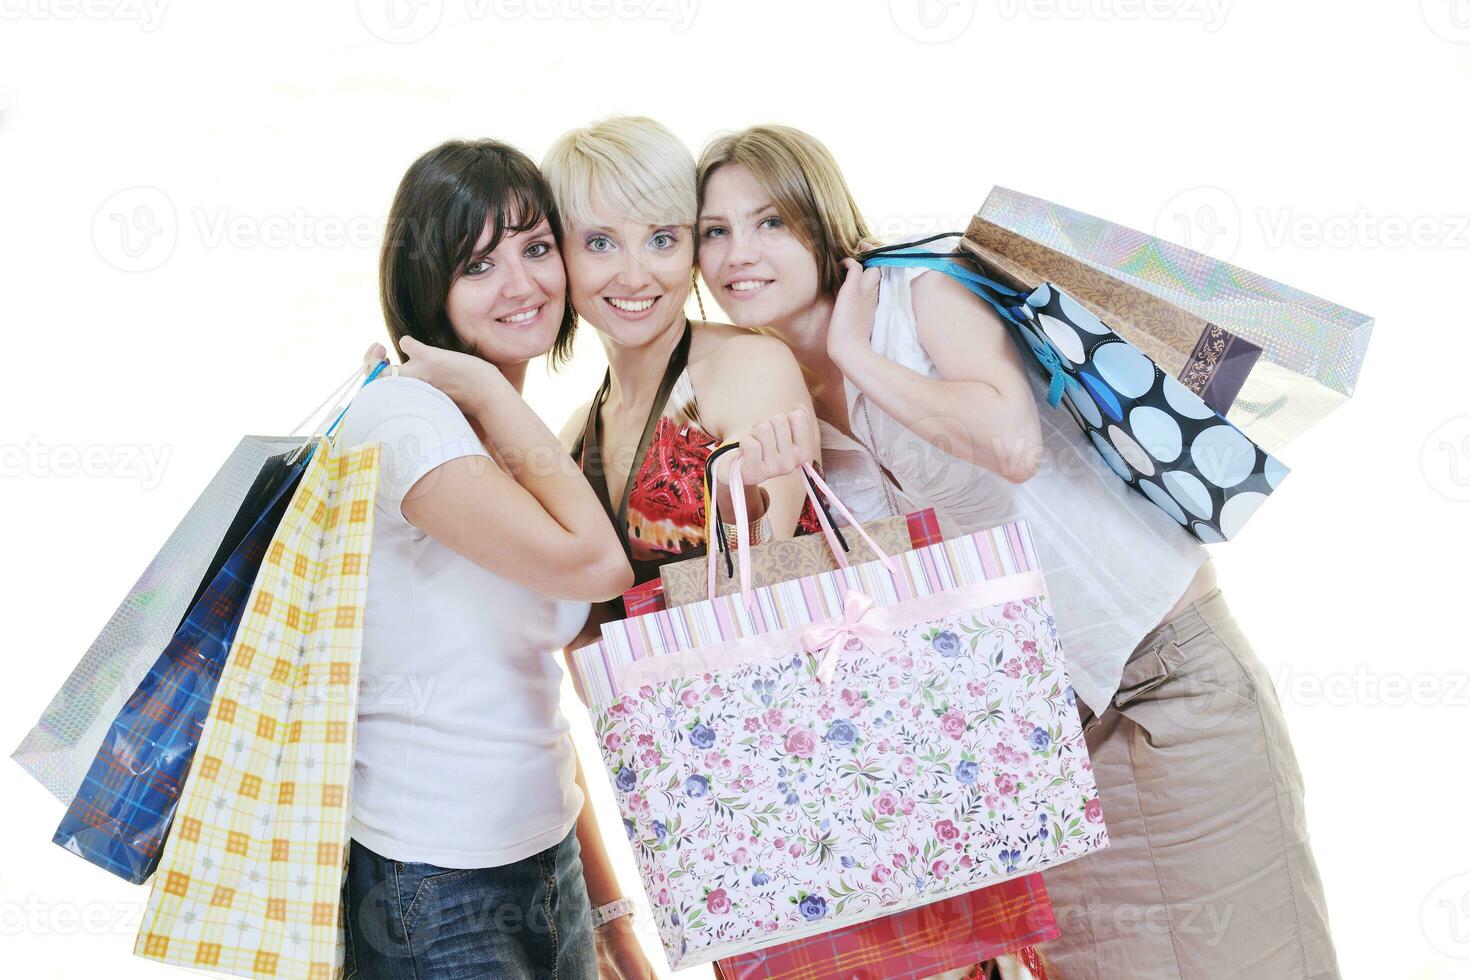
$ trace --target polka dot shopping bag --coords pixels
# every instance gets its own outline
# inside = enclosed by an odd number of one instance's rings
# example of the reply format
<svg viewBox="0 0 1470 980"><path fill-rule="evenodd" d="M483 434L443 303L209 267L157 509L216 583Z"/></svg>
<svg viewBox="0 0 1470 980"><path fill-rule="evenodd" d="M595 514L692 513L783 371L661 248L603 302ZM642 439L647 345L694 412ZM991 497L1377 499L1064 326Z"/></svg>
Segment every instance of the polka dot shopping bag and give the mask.
<svg viewBox="0 0 1470 980"><path fill-rule="evenodd" d="M1116 475L1166 513L1198 540L1209 543L1231 539L1287 475L1288 468L1062 289L1048 282L1026 293L974 272L961 253L928 252L917 247L943 236L876 249L863 255L863 265L931 268L954 278L992 307L1006 320L1031 360L1048 377L1048 405L1069 412Z"/></svg>

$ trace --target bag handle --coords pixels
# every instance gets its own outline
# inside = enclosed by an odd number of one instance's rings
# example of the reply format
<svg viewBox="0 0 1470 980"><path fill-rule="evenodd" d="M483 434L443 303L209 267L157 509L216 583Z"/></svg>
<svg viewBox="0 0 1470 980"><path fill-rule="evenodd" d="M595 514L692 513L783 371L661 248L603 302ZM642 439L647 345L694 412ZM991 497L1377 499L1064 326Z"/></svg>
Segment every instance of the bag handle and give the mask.
<svg viewBox="0 0 1470 980"><path fill-rule="evenodd" d="M288 458L288 463L294 464L310 457L318 440L324 437L330 439L346 413L351 401L362 388L375 379L389 366L386 358L377 364L358 388L352 386L363 371L360 366L325 399L291 430L292 435L303 428L309 420L317 416L325 406L330 404L334 407L320 417L310 436ZM333 420L328 424L327 419Z"/></svg>
<svg viewBox="0 0 1470 980"><path fill-rule="evenodd" d="M975 272L955 260L970 258L961 251L938 252L902 250L943 238L954 237L954 233L945 233L912 242L886 246L860 253L859 260L865 267L916 267L938 271L959 282L993 308L1010 325L1041 365L1048 377L1047 404L1053 408L1059 407L1063 393L1078 384L1064 368L1060 357L1050 344L1038 339L1034 340L1023 328L1030 319L1025 295L1003 284Z"/></svg>
<svg viewBox="0 0 1470 980"><path fill-rule="evenodd" d="M801 470L808 498L814 503L819 523L840 568L850 568L846 555L848 546L838 531L817 491L821 492L842 517L854 528L889 572L897 579L899 575L897 564L871 536L851 512L831 490L811 463L804 463ZM731 444L720 449L736 453L729 473L732 504L735 510L741 597L748 612L753 608L753 594L750 589L749 522L741 473L742 460L738 444ZM717 555L708 546L708 536L716 522L712 516L717 509L717 479L715 467L707 465L707 538L709 598L715 598ZM722 534L720 550L724 550Z"/></svg>
<svg viewBox="0 0 1470 980"><path fill-rule="evenodd" d="M720 457L739 450L739 444L732 442L717 448L705 461L705 479L706 547L709 571L708 599L716 598L716 568L717 554L724 557L728 576L735 577L735 567L728 543L723 534L715 535L718 507L716 465ZM808 497L813 503L819 523L840 567L847 567L846 553L850 548L840 529L836 527L825 501L815 494L809 481L803 477ZM732 487L732 503L744 512L743 481ZM716 549L710 549L710 541L715 541ZM737 518L737 535L739 530Z"/></svg>

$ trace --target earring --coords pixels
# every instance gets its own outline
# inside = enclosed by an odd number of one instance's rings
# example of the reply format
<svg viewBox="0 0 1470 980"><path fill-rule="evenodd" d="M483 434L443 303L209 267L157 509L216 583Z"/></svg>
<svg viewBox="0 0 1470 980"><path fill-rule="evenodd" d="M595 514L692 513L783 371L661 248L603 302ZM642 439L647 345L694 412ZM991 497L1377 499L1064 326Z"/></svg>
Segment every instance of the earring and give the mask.
<svg viewBox="0 0 1470 980"><path fill-rule="evenodd" d="M707 321L707 315L703 304L702 295L698 283L698 274L697 270L691 270L691 286L696 298L702 321Z"/></svg>

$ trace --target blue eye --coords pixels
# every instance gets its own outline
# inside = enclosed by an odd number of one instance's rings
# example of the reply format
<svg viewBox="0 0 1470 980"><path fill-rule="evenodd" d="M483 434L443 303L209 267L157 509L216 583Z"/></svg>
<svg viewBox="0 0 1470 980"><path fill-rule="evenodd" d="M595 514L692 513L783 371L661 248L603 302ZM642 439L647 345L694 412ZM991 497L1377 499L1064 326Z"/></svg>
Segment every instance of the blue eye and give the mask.
<svg viewBox="0 0 1470 980"><path fill-rule="evenodd" d="M764 228L772 228L772 229L784 227L784 223L779 216L771 216L762 220L759 227Z"/></svg>
<svg viewBox="0 0 1470 980"><path fill-rule="evenodd" d="M704 231L703 234L706 239L724 236L728 233L727 229L722 226L707 226Z"/></svg>
<svg viewBox="0 0 1470 980"><path fill-rule="evenodd" d="M676 246L678 240L676 235L668 231L659 231L652 237L651 242L655 248L662 250Z"/></svg>
<svg viewBox="0 0 1470 980"><path fill-rule="evenodd" d="M611 239L604 235L592 235L587 240L587 245L589 249L595 252L606 252L611 250L615 246Z"/></svg>

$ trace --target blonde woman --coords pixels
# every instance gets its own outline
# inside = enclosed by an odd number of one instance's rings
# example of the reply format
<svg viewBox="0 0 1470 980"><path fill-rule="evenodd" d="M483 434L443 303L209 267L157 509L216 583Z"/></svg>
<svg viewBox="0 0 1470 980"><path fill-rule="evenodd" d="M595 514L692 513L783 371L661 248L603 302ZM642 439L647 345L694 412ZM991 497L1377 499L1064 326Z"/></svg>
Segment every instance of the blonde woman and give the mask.
<svg viewBox="0 0 1470 980"><path fill-rule="evenodd" d="M1107 850L1045 872L1063 934L1042 950L1065 978L1337 977L1320 881L1307 842L1301 778L1268 675L1229 614L1204 551L1166 515L1111 475L1070 419L1043 411L1001 322L955 282L914 268L861 269L852 258L872 241L831 153L811 136L784 126L759 126L713 140L699 162L701 274L734 324L788 343L805 374L821 425L821 447L828 483L862 520L932 505L947 534L968 532L1016 518L1028 519L1041 551L1112 841Z"/></svg>
<svg viewBox="0 0 1470 980"><path fill-rule="evenodd" d="M615 117L561 136L541 164L558 204L571 302L582 321L595 328L609 365L595 398L572 414L561 436L601 500L632 563L637 583L657 576L660 564L705 554L704 466L711 452L725 441L740 442L745 482L760 489L746 498L756 541L817 529L796 464L818 452L810 399L794 357L782 342L722 323L690 320L684 310L694 282L696 197L694 159L686 147L660 124L642 117ZM728 487L722 486L718 510L727 524L735 522ZM622 616L617 603L610 603L589 624L588 639L603 619Z"/></svg>

